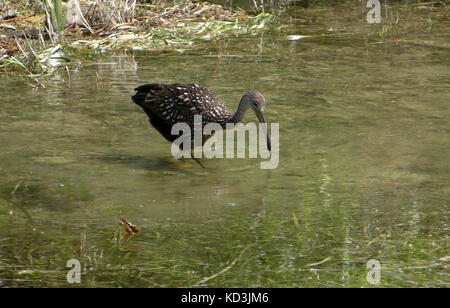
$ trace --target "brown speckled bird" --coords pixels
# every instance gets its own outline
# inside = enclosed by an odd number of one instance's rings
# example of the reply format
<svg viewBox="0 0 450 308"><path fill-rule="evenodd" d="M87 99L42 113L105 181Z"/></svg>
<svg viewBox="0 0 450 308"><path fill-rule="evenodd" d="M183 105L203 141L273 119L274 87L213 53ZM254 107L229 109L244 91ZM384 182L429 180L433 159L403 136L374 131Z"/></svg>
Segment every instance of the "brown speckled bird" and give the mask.
<svg viewBox="0 0 450 308"><path fill-rule="evenodd" d="M232 115L218 97L213 93L207 89L196 84L146 84L135 89L136 93L132 98L133 102L140 106L146 113L149 118L151 125L159 131L168 141L172 142L179 137L170 133L173 125L180 122L187 123L191 128L191 133L193 134L194 115L201 115L203 126L209 123L217 123L225 129L227 123L238 123L242 121L247 110L252 108L261 124L266 122L264 117L265 99L259 92L248 92L243 95L240 101L237 111ZM269 151L272 149L266 126L267 147ZM212 135L203 135L202 145L208 138Z"/></svg>

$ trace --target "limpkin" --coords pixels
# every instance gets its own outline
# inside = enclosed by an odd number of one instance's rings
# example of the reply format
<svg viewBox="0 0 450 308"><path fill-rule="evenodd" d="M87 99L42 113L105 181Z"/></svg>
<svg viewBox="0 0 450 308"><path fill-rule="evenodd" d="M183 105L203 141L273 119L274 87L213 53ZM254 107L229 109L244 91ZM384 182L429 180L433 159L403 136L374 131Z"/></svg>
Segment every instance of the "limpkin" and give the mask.
<svg viewBox="0 0 450 308"><path fill-rule="evenodd" d="M171 134L172 126L177 123L183 122L189 125L193 134L194 115L201 115L202 123L204 125L208 123L217 123L225 129L227 123L238 123L242 122L245 114L248 109L252 109L255 113L258 119L264 126L266 134L267 148L271 152L271 144L267 130L266 123L264 115L265 101L264 97L258 92L248 92L243 95L241 99L236 112L232 115L219 98L213 93L207 89L196 84L147 84L135 88L136 94L132 96L132 100L143 109L149 118L151 125L159 131L161 135L171 142L179 137ZM202 145L212 135L203 135Z"/></svg>

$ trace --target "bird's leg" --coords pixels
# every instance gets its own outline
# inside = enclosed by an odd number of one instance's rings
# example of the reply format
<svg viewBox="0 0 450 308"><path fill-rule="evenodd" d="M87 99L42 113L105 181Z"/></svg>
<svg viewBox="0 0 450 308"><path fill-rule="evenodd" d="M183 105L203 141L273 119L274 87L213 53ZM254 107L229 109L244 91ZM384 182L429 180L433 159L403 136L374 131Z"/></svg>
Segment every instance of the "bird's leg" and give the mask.
<svg viewBox="0 0 450 308"><path fill-rule="evenodd" d="M201 160L197 160L199 159L193 157L193 160L197 162L202 168L206 169L206 167L199 161Z"/></svg>
<svg viewBox="0 0 450 308"><path fill-rule="evenodd" d="M202 168L206 169L206 168L198 159L194 157L194 150L192 147L191 152L191 158L199 164Z"/></svg>

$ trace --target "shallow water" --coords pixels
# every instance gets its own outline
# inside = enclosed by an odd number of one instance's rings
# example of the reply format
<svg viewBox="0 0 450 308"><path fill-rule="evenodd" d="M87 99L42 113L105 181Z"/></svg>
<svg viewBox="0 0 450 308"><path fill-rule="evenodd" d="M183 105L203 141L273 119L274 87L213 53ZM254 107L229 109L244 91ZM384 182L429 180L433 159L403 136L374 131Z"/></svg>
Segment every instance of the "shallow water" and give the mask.
<svg viewBox="0 0 450 308"><path fill-rule="evenodd" d="M448 33L435 27L431 32L413 35L415 40L403 43L390 40L370 40L345 34L304 38L291 42L284 36L270 35L205 44L205 48L181 54L138 54L126 56L109 55L95 63L71 67L69 76L63 71L52 80L50 87L35 91L22 79L12 76L0 76L0 137L0 286L66 286L66 260L77 259L82 263L82 286L161 287L209 286L214 287L284 287L373 286L366 281L368 259L381 261L381 286L449 286L449 138L449 58ZM232 111L243 93L251 89L262 92L267 99L266 115L268 122L280 123L280 161L277 169L261 171L258 159L204 159L205 169L190 160L175 160L170 153L170 145L148 123L147 116L129 100L135 86L149 82L196 82L214 91ZM118 217L124 217L141 228L141 233L125 242L119 232ZM288 34L314 34L322 29L294 23ZM256 121L255 116L248 114L247 121Z"/></svg>

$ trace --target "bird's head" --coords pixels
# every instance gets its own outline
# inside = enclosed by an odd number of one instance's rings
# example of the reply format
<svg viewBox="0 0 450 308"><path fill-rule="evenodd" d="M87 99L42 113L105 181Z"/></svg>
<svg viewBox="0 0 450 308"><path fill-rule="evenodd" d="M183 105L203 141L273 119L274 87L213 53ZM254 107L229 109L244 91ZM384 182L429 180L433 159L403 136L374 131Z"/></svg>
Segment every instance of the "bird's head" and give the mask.
<svg viewBox="0 0 450 308"><path fill-rule="evenodd" d="M253 90L252 92L248 92L243 95L240 102L240 106L241 104L245 110L249 108L253 110L259 121L259 122L264 124L263 126L265 129L266 133L267 147L270 153L271 149L271 144L269 136L267 130L266 122L264 114L265 106L265 100L262 94Z"/></svg>
<svg viewBox="0 0 450 308"><path fill-rule="evenodd" d="M243 95L241 99L241 103L243 103L248 106L247 107L252 109L258 117L258 113L264 113L265 105L265 100L262 94L261 93L252 91L253 92L248 92ZM257 118L261 121L260 117Z"/></svg>

